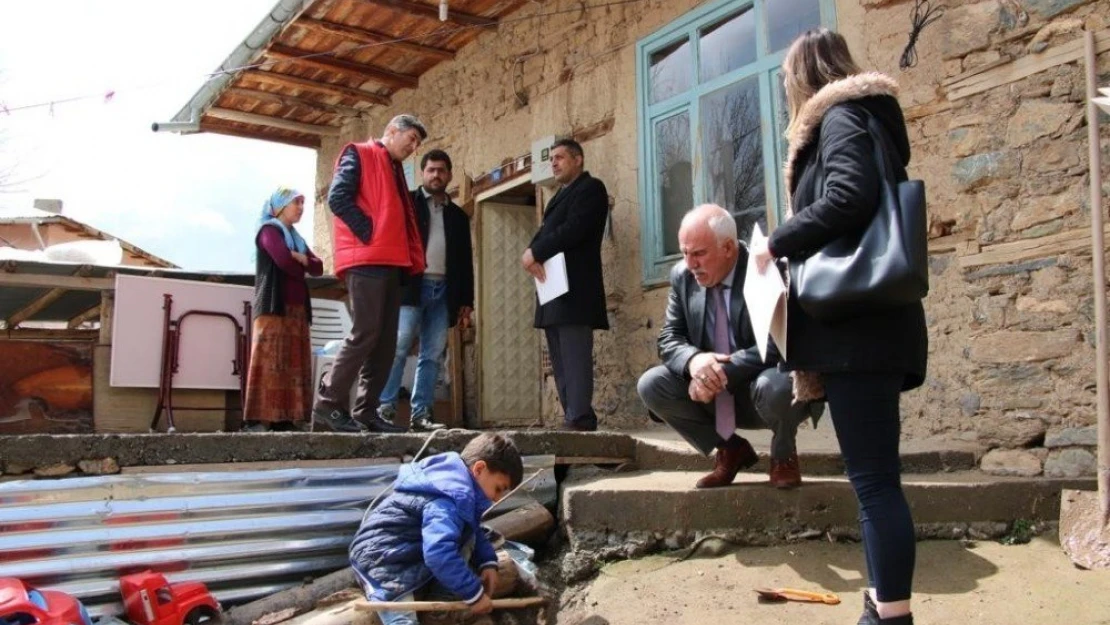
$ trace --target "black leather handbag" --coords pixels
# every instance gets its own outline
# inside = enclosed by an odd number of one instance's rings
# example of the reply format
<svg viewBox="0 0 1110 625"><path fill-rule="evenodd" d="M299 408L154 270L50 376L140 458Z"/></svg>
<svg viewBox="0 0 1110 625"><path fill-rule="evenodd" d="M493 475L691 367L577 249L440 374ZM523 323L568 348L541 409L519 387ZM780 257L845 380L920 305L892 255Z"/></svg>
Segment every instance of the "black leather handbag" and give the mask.
<svg viewBox="0 0 1110 625"><path fill-rule="evenodd" d="M928 292L927 225L925 189L922 180L898 181L891 156L894 152L886 131L876 119L869 114L868 130L873 140L876 166L881 175L879 206L874 217L864 231L834 240L809 257L789 263L791 286L802 309L813 318L830 321L921 301Z"/></svg>

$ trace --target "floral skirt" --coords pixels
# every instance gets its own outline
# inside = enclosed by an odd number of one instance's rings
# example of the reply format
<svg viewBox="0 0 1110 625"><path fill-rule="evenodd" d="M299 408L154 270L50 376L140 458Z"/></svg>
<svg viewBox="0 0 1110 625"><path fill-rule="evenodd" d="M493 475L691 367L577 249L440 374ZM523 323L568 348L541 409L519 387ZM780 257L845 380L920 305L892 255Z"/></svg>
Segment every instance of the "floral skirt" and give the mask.
<svg viewBox="0 0 1110 625"><path fill-rule="evenodd" d="M304 306L287 306L284 315L261 315L253 320L251 354L244 403L243 420L268 422L285 421L300 422L306 420L311 410L313 397L312 388L312 360L308 326Z"/></svg>

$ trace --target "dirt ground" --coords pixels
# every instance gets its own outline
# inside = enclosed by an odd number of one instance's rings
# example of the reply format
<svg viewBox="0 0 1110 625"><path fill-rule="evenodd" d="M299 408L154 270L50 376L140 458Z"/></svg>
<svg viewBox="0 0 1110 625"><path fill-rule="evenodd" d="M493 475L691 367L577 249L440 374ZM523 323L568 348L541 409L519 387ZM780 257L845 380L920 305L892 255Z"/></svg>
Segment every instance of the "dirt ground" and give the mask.
<svg viewBox="0 0 1110 625"><path fill-rule="evenodd" d="M810 541L771 548L725 549L725 545L706 543L698 553L718 547L718 555L707 557L696 555L680 562L676 557L658 556L609 564L595 580L572 594L557 618L560 625L642 625L649 624L708 625L716 623L838 625L855 624L860 614L864 572L861 545ZM1039 538L1027 545L1007 546L994 542L931 541L918 543L914 604L915 621L920 624L961 624L1006 625L1033 624L1110 625L1110 570L1086 571L1075 568L1054 539ZM834 606L796 603L760 604L752 588L761 586L786 587L837 593L843 602Z"/></svg>

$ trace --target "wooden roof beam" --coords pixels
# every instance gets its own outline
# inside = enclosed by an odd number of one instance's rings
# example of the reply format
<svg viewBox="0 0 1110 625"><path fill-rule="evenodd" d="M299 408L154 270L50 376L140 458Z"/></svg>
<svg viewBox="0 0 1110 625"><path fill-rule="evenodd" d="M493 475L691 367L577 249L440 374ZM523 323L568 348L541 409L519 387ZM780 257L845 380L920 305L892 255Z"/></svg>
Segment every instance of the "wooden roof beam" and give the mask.
<svg viewBox="0 0 1110 625"><path fill-rule="evenodd" d="M86 277L28 273L17 273L6 271L0 274L0 286L9 287L52 288L93 291L110 290L114 289L114 277Z"/></svg>
<svg viewBox="0 0 1110 625"><path fill-rule="evenodd" d="M364 0L369 3L407 13L437 20L439 19L438 5L434 6L411 0ZM494 17L487 17L470 14L458 11L453 8L448 9L448 21L463 26L494 26L499 23L499 19Z"/></svg>
<svg viewBox="0 0 1110 625"><path fill-rule="evenodd" d="M311 80L292 75L260 70L247 70L241 75L260 82L282 86L291 86L323 93L386 106L390 105L392 98L342 85Z"/></svg>
<svg viewBox="0 0 1110 625"><path fill-rule="evenodd" d="M71 330L77 329L86 322L99 319L100 315L101 305L97 304L91 308L70 319L67 324L67 328Z"/></svg>
<svg viewBox="0 0 1110 625"><path fill-rule="evenodd" d="M332 56L305 56L315 54L311 51L298 49L274 43L265 53L268 58L279 61L289 62L304 67L308 67L338 73L376 82L391 88L416 88L419 83L419 77L412 75L393 72L373 65L369 65L336 58Z"/></svg>
<svg viewBox="0 0 1110 625"><path fill-rule="evenodd" d="M240 128L208 119L201 119L201 131L242 138L251 139L315 149L320 148L320 140L316 138L290 137L269 134L261 131Z"/></svg>
<svg viewBox="0 0 1110 625"><path fill-rule="evenodd" d="M396 37L389 34L332 22L305 17L299 17L292 25L317 32L332 35L362 44L381 44L403 51L442 61L454 60L456 56L455 51L418 43L412 40L404 41L396 41Z"/></svg>
<svg viewBox="0 0 1110 625"><path fill-rule="evenodd" d="M227 88L223 93L226 94L267 103L273 103L288 106L299 106L346 117L357 117L368 112L368 111L352 107L326 103L294 96L260 90L237 87Z"/></svg>
<svg viewBox="0 0 1110 625"><path fill-rule="evenodd" d="M232 122L262 126L304 134L319 136L339 136L339 128L334 126L311 124L293 121L284 118L245 112L236 110L213 107L205 112L205 116Z"/></svg>
<svg viewBox="0 0 1110 625"><path fill-rule="evenodd" d="M11 315L6 321L6 327L10 329L15 328L21 323L30 319L59 299L68 291L64 288L54 288L45 293ZM92 269L88 266L82 266L71 275L79 277L87 276Z"/></svg>

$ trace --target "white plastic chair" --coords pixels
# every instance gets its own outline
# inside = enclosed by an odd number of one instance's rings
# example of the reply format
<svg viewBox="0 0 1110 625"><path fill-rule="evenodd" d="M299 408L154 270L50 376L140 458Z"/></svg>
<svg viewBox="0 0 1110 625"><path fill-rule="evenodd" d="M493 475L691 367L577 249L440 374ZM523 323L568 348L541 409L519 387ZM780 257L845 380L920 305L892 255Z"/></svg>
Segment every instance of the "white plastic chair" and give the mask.
<svg viewBox="0 0 1110 625"><path fill-rule="evenodd" d="M310 329L310 340L313 351L313 391L317 390L324 375L334 364L334 356L314 353L329 342L335 340L344 340L349 334L353 325L349 312L345 303L341 301L313 298L311 302L313 319ZM357 394L357 384L352 386L350 393L352 407Z"/></svg>

